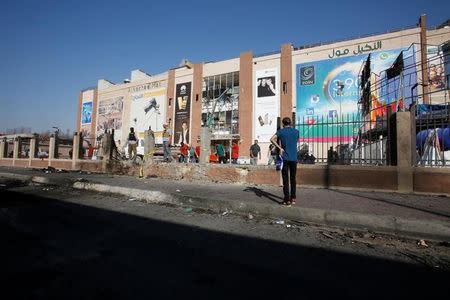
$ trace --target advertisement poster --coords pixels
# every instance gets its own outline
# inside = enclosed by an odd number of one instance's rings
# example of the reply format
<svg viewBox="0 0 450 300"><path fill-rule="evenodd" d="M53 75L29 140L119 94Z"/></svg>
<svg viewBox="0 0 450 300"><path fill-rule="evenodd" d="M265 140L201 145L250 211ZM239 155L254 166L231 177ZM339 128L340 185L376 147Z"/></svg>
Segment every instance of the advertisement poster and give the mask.
<svg viewBox="0 0 450 300"><path fill-rule="evenodd" d="M297 117L296 122L299 128L301 137L306 141L326 142L335 141L347 142L358 132L358 125L350 122L358 119L359 82L358 77L363 64L369 55L365 54L328 59L296 65ZM395 49L397 50L379 51L371 53L371 72L377 74L390 68L403 49ZM380 103L387 104L396 100L392 90L394 85L390 84L389 91L376 92L380 97L376 100ZM409 59L414 60L412 48L403 55ZM313 125L328 123L324 126L315 126ZM408 76L408 81L415 80ZM410 86L411 82L404 83ZM333 58L336 51L333 50ZM398 81L392 80L398 85ZM332 124L337 122L341 124Z"/></svg>
<svg viewBox="0 0 450 300"><path fill-rule="evenodd" d="M124 97L122 96L101 100L99 101L98 110L97 132L97 136L101 135L106 129L115 129L115 140L121 140L122 119L123 107L123 103Z"/></svg>
<svg viewBox="0 0 450 300"><path fill-rule="evenodd" d="M190 144L189 133L190 116L191 94L191 82L185 82L187 83L177 84L176 87L175 112L174 133L174 143L178 145L182 142Z"/></svg>
<svg viewBox="0 0 450 300"><path fill-rule="evenodd" d="M165 121L165 117L166 89L159 89L157 90L141 92L132 94L132 99L130 111L130 127L134 127L135 131L139 134L144 134L144 131L149 129L149 126L155 132L164 130L162 126Z"/></svg>
<svg viewBox="0 0 450 300"><path fill-rule="evenodd" d="M90 124L92 120L92 101L90 101L82 103L81 122L81 124Z"/></svg>
<svg viewBox="0 0 450 300"><path fill-rule="evenodd" d="M446 85L445 84L444 60L443 54L438 46L427 46L427 51L428 71L430 92L438 91L444 89Z"/></svg>
<svg viewBox="0 0 450 300"><path fill-rule="evenodd" d="M272 69L259 70L255 72L256 83L255 97L256 95L255 104L255 113L254 118L255 138L260 142L269 142L271 137L276 133L277 127L277 118L279 115L279 93L278 72L278 68L270 68Z"/></svg>

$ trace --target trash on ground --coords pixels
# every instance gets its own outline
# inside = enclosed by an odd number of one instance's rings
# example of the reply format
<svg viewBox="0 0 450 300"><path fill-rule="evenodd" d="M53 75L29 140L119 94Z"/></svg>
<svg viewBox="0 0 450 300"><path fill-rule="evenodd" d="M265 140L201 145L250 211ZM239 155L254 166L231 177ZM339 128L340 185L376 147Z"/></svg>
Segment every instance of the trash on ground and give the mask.
<svg viewBox="0 0 450 300"><path fill-rule="evenodd" d="M247 217L248 217L249 220L251 220L255 217L253 215L249 213Z"/></svg>
<svg viewBox="0 0 450 300"><path fill-rule="evenodd" d="M182 192L178 189L176 189L176 192Z"/></svg>
<svg viewBox="0 0 450 300"><path fill-rule="evenodd" d="M128 199L128 201L135 201L137 199L135 198L132 198Z"/></svg>
<svg viewBox="0 0 450 300"><path fill-rule="evenodd" d="M423 240L419 240L417 244L419 246L424 247L428 247L427 242L426 244L425 240L421 239Z"/></svg>
<svg viewBox="0 0 450 300"><path fill-rule="evenodd" d="M223 215L221 216L224 216L230 212L227 210L221 214Z"/></svg>
<svg viewBox="0 0 450 300"><path fill-rule="evenodd" d="M84 178L80 177L75 180L77 182L88 182L88 180Z"/></svg>
<svg viewBox="0 0 450 300"><path fill-rule="evenodd" d="M285 221L281 219L278 219L273 221L272 220L272 224L283 225L285 224Z"/></svg>
<svg viewBox="0 0 450 300"><path fill-rule="evenodd" d="M288 225L287 223L286 228L291 228L292 227L289 223Z"/></svg>
<svg viewBox="0 0 450 300"><path fill-rule="evenodd" d="M320 232L321 234L328 238L333 239L335 238L329 234L324 232Z"/></svg>
<svg viewBox="0 0 450 300"><path fill-rule="evenodd" d="M185 211L189 213L193 211L193 209L189 207L190 208L186 208Z"/></svg>
<svg viewBox="0 0 450 300"><path fill-rule="evenodd" d="M43 172L47 174L50 173L56 172L56 169L53 167L49 166L49 167L41 169Z"/></svg>

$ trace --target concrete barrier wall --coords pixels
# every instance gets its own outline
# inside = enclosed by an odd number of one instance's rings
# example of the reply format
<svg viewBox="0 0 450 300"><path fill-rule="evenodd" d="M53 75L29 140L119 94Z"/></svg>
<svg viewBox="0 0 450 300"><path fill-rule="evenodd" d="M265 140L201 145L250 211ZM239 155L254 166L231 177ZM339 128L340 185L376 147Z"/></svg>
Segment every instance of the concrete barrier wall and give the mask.
<svg viewBox="0 0 450 300"><path fill-rule="evenodd" d="M421 167L419 168L414 168L413 176L414 188L414 192L427 193L439 194L443 194L450 195L450 168L425 168Z"/></svg>
<svg viewBox="0 0 450 300"><path fill-rule="evenodd" d="M35 168L44 168L48 167L48 160L46 159L33 159L32 158L30 167Z"/></svg>
<svg viewBox="0 0 450 300"><path fill-rule="evenodd" d="M323 187L356 187L366 189L393 190L397 189L397 167L374 167L352 166L345 166L333 165L329 166L307 165L299 165L297 176L297 182L301 185L307 185Z"/></svg>
<svg viewBox="0 0 450 300"><path fill-rule="evenodd" d="M1 158L0 161L0 166L13 166L13 159L11 158Z"/></svg>
<svg viewBox="0 0 450 300"><path fill-rule="evenodd" d="M72 168L72 160L62 159L55 160L57 159L50 161L50 166L57 169L71 170Z"/></svg>
<svg viewBox="0 0 450 300"><path fill-rule="evenodd" d="M391 167L327 166L311 165L298 165L297 182L300 185L323 187L343 187L382 190L391 190L393 191L397 189L397 167ZM251 184L259 184L280 185L280 172L277 172L274 167L258 166L212 165L184 164L154 164L146 166L144 173L146 176L170 178L175 179L204 180L214 182ZM138 170L129 169L129 175L138 175Z"/></svg>
<svg viewBox="0 0 450 300"><path fill-rule="evenodd" d="M15 159L14 162L14 166L17 167L28 167L29 165L29 160L28 158L26 159Z"/></svg>

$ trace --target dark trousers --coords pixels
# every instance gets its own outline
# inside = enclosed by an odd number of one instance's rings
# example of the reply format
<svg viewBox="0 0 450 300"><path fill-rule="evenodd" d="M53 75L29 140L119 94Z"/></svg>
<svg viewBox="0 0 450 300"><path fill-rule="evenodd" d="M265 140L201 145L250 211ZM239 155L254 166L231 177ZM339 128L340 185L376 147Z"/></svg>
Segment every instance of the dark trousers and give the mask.
<svg viewBox="0 0 450 300"><path fill-rule="evenodd" d="M292 198L296 199L296 180L297 166L297 162L295 161L285 161L287 160L283 161L282 176L283 186L284 200L287 201L291 199ZM289 190L289 186L290 184L290 188Z"/></svg>

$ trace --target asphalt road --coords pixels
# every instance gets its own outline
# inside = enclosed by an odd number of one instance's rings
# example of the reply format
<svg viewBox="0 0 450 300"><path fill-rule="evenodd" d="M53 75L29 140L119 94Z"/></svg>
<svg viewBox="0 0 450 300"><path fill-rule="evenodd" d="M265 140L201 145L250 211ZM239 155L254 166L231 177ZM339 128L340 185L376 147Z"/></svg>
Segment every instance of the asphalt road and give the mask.
<svg viewBox="0 0 450 300"><path fill-rule="evenodd" d="M2 182L0 186L0 280L2 295L10 294L5 299L152 299L199 298L218 299L253 298L287 299L349 298L376 298L445 297L450 296L450 247L446 244L427 241L427 248L417 246L416 241L397 239L393 237L292 223L286 220L284 225L273 224L273 220L237 215L232 213L216 214L184 208L154 205L122 197L97 194L60 187L36 186L15 186L15 182Z"/></svg>

